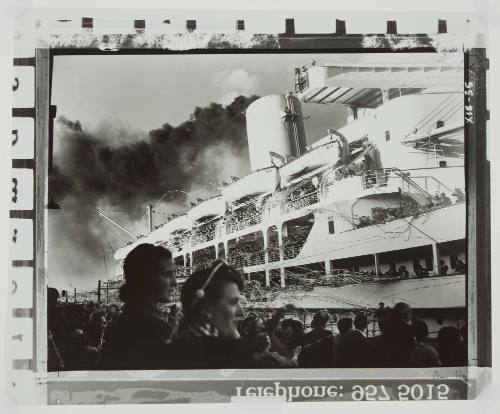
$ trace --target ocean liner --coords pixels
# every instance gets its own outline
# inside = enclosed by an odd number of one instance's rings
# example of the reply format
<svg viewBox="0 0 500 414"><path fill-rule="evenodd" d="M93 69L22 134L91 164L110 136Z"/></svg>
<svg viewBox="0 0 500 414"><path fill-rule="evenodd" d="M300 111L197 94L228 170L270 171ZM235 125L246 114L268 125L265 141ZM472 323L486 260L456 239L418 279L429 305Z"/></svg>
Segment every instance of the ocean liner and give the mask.
<svg viewBox="0 0 500 414"><path fill-rule="evenodd" d="M336 309L377 308L381 301L388 306L404 300L422 314L439 312L438 320L444 318L459 324L465 320L466 217L464 163L463 64L430 62L425 64L375 63L337 63L318 65L312 62L310 67L295 68L295 92L266 96L253 102L246 110L248 144L251 170L248 175L221 184L219 194L206 200L197 200L186 213L174 217L145 236L116 251L117 273L121 273L121 264L129 251L138 244L146 242L165 246L173 252L179 285L195 269L209 265L216 258L225 258L242 270L247 281L246 306L272 308L289 303L304 309ZM330 104L333 112L340 105L347 107L348 123L337 130L331 129L307 146L302 103Z"/></svg>

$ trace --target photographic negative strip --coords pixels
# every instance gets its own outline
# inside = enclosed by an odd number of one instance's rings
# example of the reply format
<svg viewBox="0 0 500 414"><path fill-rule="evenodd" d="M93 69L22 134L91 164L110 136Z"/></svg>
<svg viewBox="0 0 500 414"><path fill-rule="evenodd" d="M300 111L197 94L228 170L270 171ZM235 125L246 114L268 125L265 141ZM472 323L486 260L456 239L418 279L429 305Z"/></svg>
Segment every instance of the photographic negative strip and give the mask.
<svg viewBox="0 0 500 414"><path fill-rule="evenodd" d="M12 122L12 186L9 235L11 251L9 327L10 388L19 401L51 404L235 402L251 398L273 398L284 401L337 401L468 399L476 396L488 380L491 366L489 170L486 154L486 95L487 49L479 17L454 15L448 19L428 14L389 20L382 14L351 14L344 20L331 13L305 12L295 19L276 11L259 20L258 12L184 13L173 11L115 15L104 11L86 14L33 11L18 18L14 65Z"/></svg>

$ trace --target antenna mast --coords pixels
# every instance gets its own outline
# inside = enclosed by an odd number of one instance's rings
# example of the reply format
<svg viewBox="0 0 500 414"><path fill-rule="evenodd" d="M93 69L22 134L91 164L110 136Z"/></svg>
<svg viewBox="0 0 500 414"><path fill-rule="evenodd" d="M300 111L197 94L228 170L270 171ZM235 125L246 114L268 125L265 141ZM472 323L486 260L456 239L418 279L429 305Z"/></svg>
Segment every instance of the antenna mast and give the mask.
<svg viewBox="0 0 500 414"><path fill-rule="evenodd" d="M96 212L101 216L107 220L111 223L116 227L122 231L126 233L135 240L137 237L133 234L121 226L113 220L108 217L98 209L96 209Z"/></svg>

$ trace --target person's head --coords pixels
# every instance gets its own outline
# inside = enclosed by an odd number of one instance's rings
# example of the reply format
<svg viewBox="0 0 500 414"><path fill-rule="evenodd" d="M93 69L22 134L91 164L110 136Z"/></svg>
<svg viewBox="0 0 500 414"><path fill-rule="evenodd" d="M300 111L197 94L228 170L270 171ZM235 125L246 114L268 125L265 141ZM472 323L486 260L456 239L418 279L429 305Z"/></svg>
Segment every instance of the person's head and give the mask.
<svg viewBox="0 0 500 414"><path fill-rule="evenodd" d="M456 327L449 326L445 326L440 329L438 333L438 346L441 352L445 350L451 349L459 340L459 333Z"/></svg>
<svg viewBox="0 0 500 414"><path fill-rule="evenodd" d="M293 336L299 337L303 335L304 333L304 326L302 322L298 320L294 319L292 319L290 324Z"/></svg>
<svg viewBox="0 0 500 414"><path fill-rule="evenodd" d="M439 356L439 354L435 348L431 346L420 346L415 348L411 355L413 364L416 367L422 367L420 368L429 367L436 367L441 366L441 362Z"/></svg>
<svg viewBox="0 0 500 414"><path fill-rule="evenodd" d="M252 343L252 346L253 352L257 353L267 351L269 350L271 346L271 342L269 336L266 332L261 332L256 335Z"/></svg>
<svg viewBox="0 0 500 414"><path fill-rule="evenodd" d="M70 335L71 343L74 347L79 348L85 346L87 343L87 337L83 330L81 329L74 329L71 333Z"/></svg>
<svg viewBox="0 0 500 414"><path fill-rule="evenodd" d="M326 325L330 318L330 316L327 311L322 310L315 313L311 322L311 328L314 329L325 329Z"/></svg>
<svg viewBox="0 0 500 414"><path fill-rule="evenodd" d="M348 317L344 317L339 320L337 324L338 328L340 334L343 335L347 334L352 328L353 321L352 318Z"/></svg>
<svg viewBox="0 0 500 414"><path fill-rule="evenodd" d="M48 287L47 290L47 301L48 307L53 307L58 304L57 303L59 299L59 293L57 289L56 288Z"/></svg>
<svg viewBox="0 0 500 414"><path fill-rule="evenodd" d="M174 272L174 264L172 258L171 252L166 248L149 244L141 244L131 250L125 259L123 266L125 282L120 289L120 299L126 303L132 302L143 299L147 299L155 303L170 301L173 291L176 286L176 282Z"/></svg>
<svg viewBox="0 0 500 414"><path fill-rule="evenodd" d="M247 316L239 321L238 328L239 332L243 335L248 335L252 329L252 325L254 325L254 322L256 318L256 314L248 314Z"/></svg>
<svg viewBox="0 0 500 414"><path fill-rule="evenodd" d="M218 331L221 337L234 338L239 338L238 323L242 314L242 310L240 306L240 292L244 286L244 282L242 276L234 267L221 261L217 261L212 268L195 271L183 285L181 295L181 301L185 318L189 318L201 312L205 312L209 314L211 318L211 322Z"/></svg>
<svg viewBox="0 0 500 414"><path fill-rule="evenodd" d="M407 323L411 320L412 316L411 309L410 305L404 302L398 302L400 303L396 303L392 311L395 321L400 322Z"/></svg>
<svg viewBox="0 0 500 414"><path fill-rule="evenodd" d="M424 321L420 320L414 320L412 324L412 329L413 335L417 341L418 342L422 342L428 335L428 327L426 323Z"/></svg>
<svg viewBox="0 0 500 414"><path fill-rule="evenodd" d="M248 316L240 322L240 327L239 331L242 335L246 335L248 337L253 337L257 334L265 330L265 326L264 322L261 317L252 316Z"/></svg>
<svg viewBox="0 0 500 414"><path fill-rule="evenodd" d="M366 328L368 324L368 322L367 318L365 314L359 314L355 316L354 320L354 324L355 328L361 331L364 331Z"/></svg>

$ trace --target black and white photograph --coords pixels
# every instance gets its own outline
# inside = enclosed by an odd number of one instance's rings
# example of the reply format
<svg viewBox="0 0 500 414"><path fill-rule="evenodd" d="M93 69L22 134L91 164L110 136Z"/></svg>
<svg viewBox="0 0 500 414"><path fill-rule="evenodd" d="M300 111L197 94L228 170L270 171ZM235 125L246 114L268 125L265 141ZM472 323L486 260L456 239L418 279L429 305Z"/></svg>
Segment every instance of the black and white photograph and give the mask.
<svg viewBox="0 0 500 414"><path fill-rule="evenodd" d="M136 404L237 412L284 412L295 402L331 409L331 402L343 401L357 410L371 402L414 401L444 403L455 414L460 400L498 399L492 372L495 256L494 222L495 139L495 53L491 27L500 21L486 0L466 7L457 0L445 7L407 3L399 10L380 3L356 7L354 3L324 6L294 2L222 4L140 4L61 6L36 1L12 6L10 15L0 17L7 34L7 110L4 133L7 198L7 269L5 335L5 389L11 407L64 405L133 410Z"/></svg>
<svg viewBox="0 0 500 414"><path fill-rule="evenodd" d="M47 241L47 305L48 371L170 370L240 368L406 368L461 367L468 366L466 188L464 141L464 53L216 53L85 55L54 55L50 89L51 103L56 109L48 168Z"/></svg>

